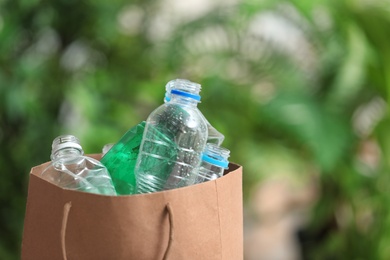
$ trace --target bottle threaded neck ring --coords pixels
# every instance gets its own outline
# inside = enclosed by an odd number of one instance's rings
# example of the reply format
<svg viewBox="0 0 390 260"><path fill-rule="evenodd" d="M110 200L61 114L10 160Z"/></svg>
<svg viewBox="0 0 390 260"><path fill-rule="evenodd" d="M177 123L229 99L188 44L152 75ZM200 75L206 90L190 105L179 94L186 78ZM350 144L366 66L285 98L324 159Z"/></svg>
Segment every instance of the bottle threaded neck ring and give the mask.
<svg viewBox="0 0 390 260"><path fill-rule="evenodd" d="M55 138L52 143L52 155L53 155L60 150L66 148L74 148L81 151L82 152L83 151L78 138L72 135L62 135Z"/></svg>
<svg viewBox="0 0 390 260"><path fill-rule="evenodd" d="M174 90L171 91L171 94L178 95L186 98L190 98L196 100L196 101L200 101L201 98L200 95L197 95L193 94L183 91L174 89Z"/></svg>
<svg viewBox="0 0 390 260"><path fill-rule="evenodd" d="M197 101L200 101L200 96L199 94L201 90L201 85L197 83L184 79L176 79L169 81L166 85L166 92L164 100L166 102L170 101L171 97L172 90L176 90L187 93L192 96L187 96L193 99L193 95Z"/></svg>

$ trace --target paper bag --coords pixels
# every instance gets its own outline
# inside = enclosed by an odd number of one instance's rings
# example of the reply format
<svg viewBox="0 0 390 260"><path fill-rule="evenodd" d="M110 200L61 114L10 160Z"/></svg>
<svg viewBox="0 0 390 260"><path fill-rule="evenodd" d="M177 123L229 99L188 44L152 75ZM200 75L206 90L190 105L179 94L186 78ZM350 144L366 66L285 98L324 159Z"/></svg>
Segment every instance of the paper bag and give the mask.
<svg viewBox="0 0 390 260"><path fill-rule="evenodd" d="M155 259L190 260L208 259L235 260L243 259L243 216L242 193L242 167L231 163L224 176L212 181L176 189L148 194L143 194L128 196L106 196L62 189L46 181L39 176L48 163L32 168L30 176L22 245L22 259L70 259L95 260L99 259L110 260L120 259L151 260ZM96 159L101 155L94 155Z"/></svg>

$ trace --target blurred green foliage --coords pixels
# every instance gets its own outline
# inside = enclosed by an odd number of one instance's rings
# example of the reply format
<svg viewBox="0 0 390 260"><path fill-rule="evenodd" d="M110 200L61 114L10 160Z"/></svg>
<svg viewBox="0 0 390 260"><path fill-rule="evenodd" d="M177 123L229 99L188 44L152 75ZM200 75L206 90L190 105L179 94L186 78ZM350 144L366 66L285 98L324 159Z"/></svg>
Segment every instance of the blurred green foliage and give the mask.
<svg viewBox="0 0 390 260"><path fill-rule="evenodd" d="M390 259L390 216L389 212L390 122L389 106L390 90L390 4L388 0L257 1L245 0L234 2L212 1L198 8L181 4L175 10L175 1L31 0L1 0L0 5L0 165L1 172L0 193L0 259L19 259L29 171L31 167L49 160L51 141L60 134L70 133L79 137L86 153L100 152L104 144L117 141L125 131L146 118L151 111L162 103L165 83L174 78L186 78L202 84L202 102L199 107L211 123L227 137L224 146L231 150L231 160L245 166L244 195L247 200L253 186L265 176L277 171L287 171L298 179L318 172L321 191L309 224L302 234L303 256L308 259Z"/></svg>

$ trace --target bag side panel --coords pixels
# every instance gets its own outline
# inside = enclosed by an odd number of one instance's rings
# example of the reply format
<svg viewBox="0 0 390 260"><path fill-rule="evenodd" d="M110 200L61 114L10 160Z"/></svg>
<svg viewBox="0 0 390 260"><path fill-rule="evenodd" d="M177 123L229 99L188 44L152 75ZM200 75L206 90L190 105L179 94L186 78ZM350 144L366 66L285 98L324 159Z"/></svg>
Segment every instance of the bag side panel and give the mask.
<svg viewBox="0 0 390 260"><path fill-rule="evenodd" d="M21 256L22 259L62 259L60 232L61 228L61 222L63 211L62 205L57 201L61 201L61 189L40 179L34 175L30 174L30 178L29 183L23 234ZM37 167L32 169L40 171L42 167Z"/></svg>
<svg viewBox="0 0 390 260"><path fill-rule="evenodd" d="M228 168L232 168L232 171L228 174L216 180L216 182L218 197L219 212L221 232L222 254L222 260L238 260L243 259L243 209L242 186L242 167L231 163Z"/></svg>

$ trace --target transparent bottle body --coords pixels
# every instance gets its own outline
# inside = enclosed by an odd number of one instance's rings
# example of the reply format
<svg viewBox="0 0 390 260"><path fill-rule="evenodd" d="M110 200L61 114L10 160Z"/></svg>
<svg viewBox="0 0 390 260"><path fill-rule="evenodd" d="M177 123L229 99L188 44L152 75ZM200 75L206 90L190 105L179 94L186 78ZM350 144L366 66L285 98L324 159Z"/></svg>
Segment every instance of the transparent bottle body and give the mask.
<svg viewBox="0 0 390 260"><path fill-rule="evenodd" d="M197 174L201 161L201 154L207 141L207 124L199 114L195 102L189 99L177 97L162 105L150 114L147 120L144 134L140 149L136 167L137 189L139 193L147 193L187 186L195 183Z"/></svg>
<svg viewBox="0 0 390 260"><path fill-rule="evenodd" d="M72 148L64 149L63 148L62 155L52 160L51 164L42 172L42 177L48 181L60 187L67 189L107 195L116 195L116 193L109 174L105 166L95 159L88 157L76 152L71 152Z"/></svg>

